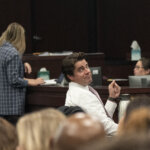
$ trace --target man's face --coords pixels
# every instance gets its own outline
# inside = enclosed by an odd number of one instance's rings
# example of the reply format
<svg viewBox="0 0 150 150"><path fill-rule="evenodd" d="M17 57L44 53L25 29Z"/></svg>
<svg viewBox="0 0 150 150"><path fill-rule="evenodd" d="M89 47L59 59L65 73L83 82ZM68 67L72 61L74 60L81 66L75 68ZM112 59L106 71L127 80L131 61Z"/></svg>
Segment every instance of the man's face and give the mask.
<svg viewBox="0 0 150 150"><path fill-rule="evenodd" d="M142 61L138 61L135 66L134 69L134 75L138 76L141 75L145 75L149 74L149 70L145 70L143 67Z"/></svg>
<svg viewBox="0 0 150 150"><path fill-rule="evenodd" d="M73 76L69 76L68 74L68 78L72 81L82 85L85 86L89 85L92 81L91 71L90 70L87 62L84 58L83 60L76 62L74 68Z"/></svg>

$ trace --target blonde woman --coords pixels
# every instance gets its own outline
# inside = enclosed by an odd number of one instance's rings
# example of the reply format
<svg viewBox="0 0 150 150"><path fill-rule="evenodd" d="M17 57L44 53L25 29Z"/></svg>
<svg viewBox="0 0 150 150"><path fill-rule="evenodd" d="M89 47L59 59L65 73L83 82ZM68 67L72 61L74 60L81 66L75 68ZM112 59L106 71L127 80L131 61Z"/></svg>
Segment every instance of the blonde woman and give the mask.
<svg viewBox="0 0 150 150"><path fill-rule="evenodd" d="M11 23L3 33L1 37L0 38L0 116L5 118L6 119L15 124L18 118L18 117L24 113L25 95L25 90L27 86L28 85L35 86L44 83L44 82L41 78L35 79L25 79L24 76L24 67L21 59L26 47L25 40L25 33L24 29L20 24L16 23ZM27 62L25 65L26 71L30 73L31 72L31 68L29 64Z"/></svg>
<svg viewBox="0 0 150 150"><path fill-rule="evenodd" d="M17 150L50 150L50 140L51 138L55 133L58 127L61 123L63 121L66 119L65 115L63 114L59 111L52 108L48 108L46 109L28 114L20 118L18 122L17 123L17 131L19 144L18 145Z"/></svg>
<svg viewBox="0 0 150 150"><path fill-rule="evenodd" d="M0 117L0 150L16 150L16 145L17 147L18 141L17 136L16 129L13 125L6 120Z"/></svg>
<svg viewBox="0 0 150 150"><path fill-rule="evenodd" d="M150 108L148 107L140 107L136 109L131 112L128 117L127 120L124 120L121 125L122 125L118 133L119 134L135 133L145 133L145 134L150 132Z"/></svg>

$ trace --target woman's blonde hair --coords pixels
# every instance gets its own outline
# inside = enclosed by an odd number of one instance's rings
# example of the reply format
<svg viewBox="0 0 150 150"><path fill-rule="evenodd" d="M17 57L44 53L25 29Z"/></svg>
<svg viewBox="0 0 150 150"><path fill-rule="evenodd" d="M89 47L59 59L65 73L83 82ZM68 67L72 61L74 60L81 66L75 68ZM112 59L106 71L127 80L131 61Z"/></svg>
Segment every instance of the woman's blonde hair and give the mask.
<svg viewBox="0 0 150 150"><path fill-rule="evenodd" d="M23 27L24 26L22 26L19 24L15 22L10 24L9 24L6 30L3 32L1 37L0 38L0 44L1 46L4 42L8 42L12 44L19 52L19 53L23 54L25 50L26 46L25 39L25 31Z"/></svg>
<svg viewBox="0 0 150 150"><path fill-rule="evenodd" d="M49 109L46 109L28 114L20 118L17 124L17 129L19 145L20 146L24 149L27 150L50 150L50 139L56 131L57 127L61 124L60 123L66 119L65 115L57 110L56 110L52 108L47 108Z"/></svg>
<svg viewBox="0 0 150 150"><path fill-rule="evenodd" d="M0 117L0 150L15 150L18 143L17 135L16 130L16 129L11 123L4 119Z"/></svg>

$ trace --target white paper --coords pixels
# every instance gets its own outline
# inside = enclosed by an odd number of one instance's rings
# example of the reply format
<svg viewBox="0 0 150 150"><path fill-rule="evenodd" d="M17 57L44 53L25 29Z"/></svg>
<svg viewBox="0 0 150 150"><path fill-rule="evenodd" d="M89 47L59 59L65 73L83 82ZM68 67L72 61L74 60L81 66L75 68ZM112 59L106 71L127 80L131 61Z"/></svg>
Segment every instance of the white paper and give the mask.
<svg viewBox="0 0 150 150"><path fill-rule="evenodd" d="M44 80L44 83L40 85L56 85L57 84L56 79L52 79L48 80Z"/></svg>

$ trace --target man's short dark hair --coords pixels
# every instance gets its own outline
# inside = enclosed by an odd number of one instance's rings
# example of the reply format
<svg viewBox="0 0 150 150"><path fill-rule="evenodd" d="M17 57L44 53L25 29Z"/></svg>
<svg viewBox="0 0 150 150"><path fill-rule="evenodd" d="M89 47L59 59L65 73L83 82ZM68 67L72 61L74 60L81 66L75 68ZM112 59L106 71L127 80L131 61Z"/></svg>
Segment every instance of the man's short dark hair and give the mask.
<svg viewBox="0 0 150 150"><path fill-rule="evenodd" d="M75 63L84 59L87 60L85 53L81 52L77 53L76 52L68 56L63 60L62 65L62 71L67 81L70 82L70 79L66 76L69 75L71 76L74 75L74 71Z"/></svg>
<svg viewBox="0 0 150 150"><path fill-rule="evenodd" d="M144 69L146 70L150 69L150 59L148 58L142 57L140 60L142 63Z"/></svg>

